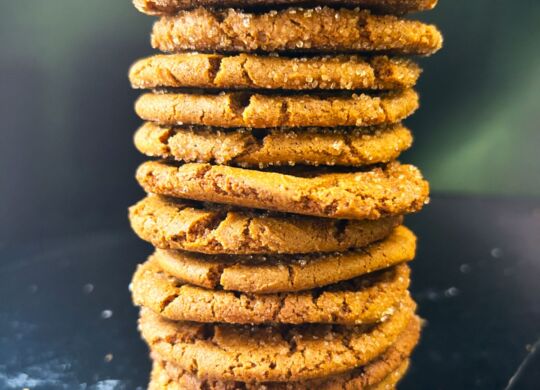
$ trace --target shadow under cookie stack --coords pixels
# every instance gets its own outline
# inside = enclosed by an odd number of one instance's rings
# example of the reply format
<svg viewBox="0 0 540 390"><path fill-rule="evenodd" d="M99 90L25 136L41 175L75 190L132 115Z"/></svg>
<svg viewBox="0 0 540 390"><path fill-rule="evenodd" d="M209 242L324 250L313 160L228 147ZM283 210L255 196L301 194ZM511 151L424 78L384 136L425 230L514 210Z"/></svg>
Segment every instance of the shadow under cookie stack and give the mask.
<svg viewBox="0 0 540 390"><path fill-rule="evenodd" d="M135 177L149 196L130 208L131 225L138 235L155 246L155 252L136 271L131 286L134 302L141 307L139 327L154 360L149 389L392 389L407 370L412 351L420 337L420 321L409 293L410 271L407 263L415 257L416 237L402 223L404 214L419 211L429 199L429 187L416 167L395 161L412 144L412 134L401 122L418 108L418 95L413 89L420 74L419 66L404 56L432 54L440 48L443 40L436 27L403 17L406 12L432 9L437 0L344 0L312 1L302 9L303 0L133 0L138 10L159 17L152 29L152 46L165 53L138 61L129 72L133 87L152 90L138 98L135 111L146 122L135 134L136 148L154 160L141 164Z"/></svg>

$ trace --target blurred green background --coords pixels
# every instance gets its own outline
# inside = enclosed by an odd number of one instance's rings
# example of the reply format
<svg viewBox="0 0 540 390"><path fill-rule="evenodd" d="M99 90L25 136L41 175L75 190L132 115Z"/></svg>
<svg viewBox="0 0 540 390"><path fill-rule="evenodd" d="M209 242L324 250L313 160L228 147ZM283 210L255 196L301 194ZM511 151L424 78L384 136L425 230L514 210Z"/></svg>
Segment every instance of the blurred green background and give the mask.
<svg viewBox="0 0 540 390"><path fill-rule="evenodd" d="M75 217L90 223L93 212L110 213L112 220L125 221L125 207L141 196L132 176L137 163L142 160L132 145L131 137L139 122L131 108L138 93L130 90L126 76L129 65L137 58L151 53L148 36L153 19L137 12L128 0L1 0L0 33L2 48L0 56L1 100L0 183L1 195L0 218L5 221L17 219L36 225L35 216L39 214L43 220ZM416 134L415 146L401 159L419 165L432 184L434 192L540 196L540 0L441 0L437 10L414 16L437 24L445 35L445 48L435 56L421 60L424 74L418 87L422 97L422 109L407 122ZM3 228L8 234L13 233L8 226Z"/></svg>

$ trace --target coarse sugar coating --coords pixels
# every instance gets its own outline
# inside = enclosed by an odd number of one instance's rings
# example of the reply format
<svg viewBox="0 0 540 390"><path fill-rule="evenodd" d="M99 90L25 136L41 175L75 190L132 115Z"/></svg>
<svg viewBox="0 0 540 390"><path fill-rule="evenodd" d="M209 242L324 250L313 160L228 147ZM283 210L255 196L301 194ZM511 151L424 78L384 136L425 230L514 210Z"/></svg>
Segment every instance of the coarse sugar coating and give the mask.
<svg viewBox="0 0 540 390"><path fill-rule="evenodd" d="M193 8L201 6L206 7L238 7L242 8L247 7L291 6L314 5L325 5L368 8L384 13L390 13L401 14L409 12L429 10L435 7L437 0L133 0L137 9L144 13L151 15L163 15L176 13L180 10Z"/></svg>
<svg viewBox="0 0 540 390"><path fill-rule="evenodd" d="M162 359L202 378L206 377L227 381L255 382L276 381L302 381L321 378L345 373L375 360L396 342L412 321L417 321L414 312L416 305L412 300L406 299L387 320L376 325L350 326L316 324L268 326L256 326L170 321L146 309L141 310L139 328L152 353L159 355Z"/></svg>
<svg viewBox="0 0 540 390"><path fill-rule="evenodd" d="M359 248L388 236L402 221L402 216L389 217L372 221L368 220L341 220L263 212L254 210L233 208L222 205L202 204L150 195L129 209L129 216L132 228L142 239L148 241L158 248L183 250L211 254L284 254L343 251L353 248Z"/></svg>
<svg viewBox="0 0 540 390"><path fill-rule="evenodd" d="M249 256L231 255L206 255L183 251L157 249L152 259L167 273L193 285L207 288L261 294L308 290L355 278L375 271L409 261L414 258L416 249L416 238L412 232L403 226L398 226L388 237L364 247L344 252L288 255L253 255Z"/></svg>
<svg viewBox="0 0 540 390"><path fill-rule="evenodd" d="M165 87L180 88L190 87L205 88L240 89L324 90L386 90L414 87L421 72L419 66L409 59L378 56L365 58L354 55L346 55L300 58L243 54L228 56L216 54L183 53L181 54L157 55L139 60L130 68L129 77L134 88L160 88Z"/></svg>
<svg viewBox="0 0 540 390"><path fill-rule="evenodd" d="M380 322L393 313L398 304L408 297L408 291L410 271L408 266L404 264L389 269L322 288L313 290L272 294L256 294L207 289L189 284L168 274L160 268L158 263L151 257L147 262L139 266L132 280L131 287L133 300L136 305L149 309L167 319L179 321L190 321L210 323L218 322L240 324L288 324L321 323L349 325L370 324Z"/></svg>
<svg viewBox="0 0 540 390"><path fill-rule="evenodd" d="M410 130L400 124L367 128L308 128L248 129L244 128L234 129L194 126L168 126L147 122L135 134L134 141L138 150L148 156L185 162L203 162L236 166L264 168L270 166L299 165L358 166L385 163L395 159L412 145L413 138Z"/></svg>
<svg viewBox="0 0 540 390"><path fill-rule="evenodd" d="M411 89L376 95L343 93L326 95L268 95L245 93L200 94L196 93L145 93L135 103L135 110L142 119L166 125L181 125L186 124L225 127L251 127L255 128L300 127L369 126L396 123L411 115L419 106L418 94Z"/></svg>
<svg viewBox="0 0 540 390"><path fill-rule="evenodd" d="M153 47L164 52L189 51L215 52L291 52L300 53L373 52L382 52L386 53L428 55L438 51L442 45L442 36L435 26L412 20L389 15L376 15L367 10L351 9L333 9L325 6L313 8L292 8L255 13L247 12L235 9L217 10L198 8L188 11L179 11L175 16L164 16L154 24L151 41Z"/></svg>
<svg viewBox="0 0 540 390"><path fill-rule="evenodd" d="M136 177L140 185L149 193L194 200L228 204L239 206L321 217L355 219L378 219L386 216L399 215L418 211L429 201L429 186L416 167L395 162L390 163L382 167L372 167L366 170L349 171L343 172L329 169L306 167L293 167L274 172L199 163L189 163L178 166L157 161L150 161L142 164L137 171Z"/></svg>

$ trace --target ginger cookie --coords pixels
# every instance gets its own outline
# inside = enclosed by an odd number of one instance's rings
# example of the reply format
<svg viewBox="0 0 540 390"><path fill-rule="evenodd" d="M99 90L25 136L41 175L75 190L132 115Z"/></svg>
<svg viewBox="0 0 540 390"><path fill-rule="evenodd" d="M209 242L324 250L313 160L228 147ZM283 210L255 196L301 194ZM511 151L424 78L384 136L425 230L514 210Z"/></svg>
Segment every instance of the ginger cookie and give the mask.
<svg viewBox="0 0 540 390"><path fill-rule="evenodd" d="M242 54L230 56L216 54L184 53L183 54L157 55L137 61L130 69L129 76L133 88L160 88L164 87L183 88L187 87L233 89L334 90L385 90L409 88L415 85L421 71L417 64L408 59L379 56L367 58L351 55L291 58L285 57Z"/></svg>
<svg viewBox="0 0 540 390"><path fill-rule="evenodd" d="M412 232L403 226L399 226L385 239L356 250L327 254L239 256L221 255L206 255L189 252L157 249L152 259L167 273L188 283L205 288L237 291L260 294L308 290L355 278L379 270L412 260L416 250L416 238Z"/></svg>
<svg viewBox="0 0 540 390"><path fill-rule="evenodd" d="M408 360L402 364L397 370L393 372L388 376L380 383L375 385L367 389L374 390L383 390L396 389L397 384L401 381L406 374L408 370L410 361Z"/></svg>
<svg viewBox="0 0 540 390"><path fill-rule="evenodd" d="M371 9L383 13L390 13L401 14L409 12L430 10L437 4L437 0L218 0L217 0L133 0L134 4L139 11L151 15L161 15L174 14L181 10L194 8L199 6L208 7L238 7L243 8L273 6L291 6L314 5L329 5L334 6L357 7Z"/></svg>
<svg viewBox="0 0 540 390"><path fill-rule="evenodd" d="M384 390L395 389L396 384L405 376L410 362L407 360L380 382L372 385L367 385L363 384L371 378L356 380L354 377L349 380L342 380L343 375L336 376L331 380L315 380L303 382L268 382L263 384L239 382L224 382L209 380L200 380L193 375L181 372L175 376L174 372L181 371L165 363L157 361L153 361L153 368L151 374L151 380L148 390L309 390L313 389L324 390L346 390L350 389L369 390ZM172 375L168 371L173 371Z"/></svg>
<svg viewBox="0 0 540 390"><path fill-rule="evenodd" d="M177 321L218 322L241 324L287 324L320 323L349 325L377 323L393 313L395 307L408 296L410 271L408 266L404 264L355 279L314 290L273 294L254 294L208 289L191 285L164 272L152 257L147 262L139 266L132 280L131 287L133 300L136 305L147 308L168 319Z"/></svg>
<svg viewBox="0 0 540 390"><path fill-rule="evenodd" d="M400 154L411 146L413 138L410 130L400 124L370 128L324 128L251 130L247 129L236 129L232 130L206 127L182 126L178 127L162 126L148 121L136 133L134 138L135 144L139 151L148 156L187 162L203 162L245 167L253 167L264 168L269 166L298 165L359 166L380 163L386 163L397 158Z"/></svg>
<svg viewBox="0 0 540 390"><path fill-rule="evenodd" d="M322 169L288 168L282 172L260 171L226 166L197 163L189 163L179 166L171 165L166 163L150 161L142 164L137 171L136 178L146 192L167 196L284 212L323 217L355 219L378 219L385 216L398 215L419 211L428 200L430 187L416 167L393 162L383 167L377 167L369 170L344 173Z"/></svg>
<svg viewBox="0 0 540 390"><path fill-rule="evenodd" d="M154 48L164 52L170 52L191 50L205 52L223 51L228 52L311 52L320 53L351 52L389 52L397 54L408 54L429 55L439 50L442 45L442 35L435 26L412 20L389 15L376 15L367 10L353 9L335 9L324 6L313 8L291 8L253 13L235 9L215 10L200 8L188 11L180 11L173 16L164 16L154 24L151 42Z"/></svg>
<svg viewBox="0 0 540 390"><path fill-rule="evenodd" d="M206 379L204 380L198 379L195 375L189 374L169 364L159 361L154 360L151 375L151 379L148 390L309 390L313 389L324 390L347 390L351 389L368 390L385 390L394 389L397 384L405 375L409 366L409 360L404 361L396 370L392 372L380 382L372 385L364 384L371 381L371 378L361 374L356 377L349 375L338 375L328 380L314 380L302 382L267 382L262 384L256 383L234 382L225 382ZM370 367L369 363L366 367Z"/></svg>
<svg viewBox="0 0 540 390"><path fill-rule="evenodd" d="M210 254L281 254L344 251L353 248L359 248L388 236L403 220L400 216L386 218L373 221L365 220L361 221L325 219L294 215L288 215L245 209L236 209L221 205L202 204L194 202L174 200L151 195L130 208L129 213L132 228L142 239L148 241L158 248L177 249Z"/></svg>
<svg viewBox="0 0 540 390"><path fill-rule="evenodd" d="M194 93L148 93L141 96L135 104L135 110L142 119L166 125L180 125L185 124L224 127L251 127L255 128L365 126L389 124L399 122L413 113L419 106L418 94L411 89L375 95L343 93L327 95L267 95L244 93L198 94Z"/></svg>
<svg viewBox="0 0 540 390"><path fill-rule="evenodd" d="M376 325L350 326L311 324L296 326L285 325L277 326L247 326L224 324L210 324L170 321L146 309L141 310L139 326L142 336L149 346L151 351L166 361L177 366L181 369L202 378L208 377L226 381L259 382L271 382L302 381L342 374L365 365L375 360L394 344L415 318L414 312L415 304L410 298L402 302L399 308L385 321Z"/></svg>
<svg viewBox="0 0 540 390"><path fill-rule="evenodd" d="M324 390L368 389L373 390L394 388L385 385L395 385L405 373L409 363L408 359L418 342L420 334L420 323L417 318L414 318L392 346L387 349L381 356L361 368L357 368L346 373L330 377L299 382L274 382L256 383L232 381L223 381L207 378L200 378L183 370L172 364L162 361L158 355L153 356L154 362L150 390L229 390L309 390L313 389Z"/></svg>

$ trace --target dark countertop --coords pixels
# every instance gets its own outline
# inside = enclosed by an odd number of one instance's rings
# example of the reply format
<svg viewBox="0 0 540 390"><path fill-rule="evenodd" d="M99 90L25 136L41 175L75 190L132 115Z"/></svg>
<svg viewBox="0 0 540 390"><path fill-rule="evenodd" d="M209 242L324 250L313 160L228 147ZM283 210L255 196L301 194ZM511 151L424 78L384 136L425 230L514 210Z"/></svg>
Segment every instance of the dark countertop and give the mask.
<svg viewBox="0 0 540 390"><path fill-rule="evenodd" d="M494 199L454 197L436 197L420 215L409 217L407 223L420 236L418 257L413 264L413 294L419 303L419 312L427 321L420 346L415 352L411 370L399 389L540 389L540 352L538 346L540 339L540 201L528 199ZM145 389L150 367L146 349L136 331L137 310L131 305L128 286L135 265L144 259L151 248L133 235L126 225L120 228L73 235L68 239L37 240L24 244L0 246L0 389Z"/></svg>

